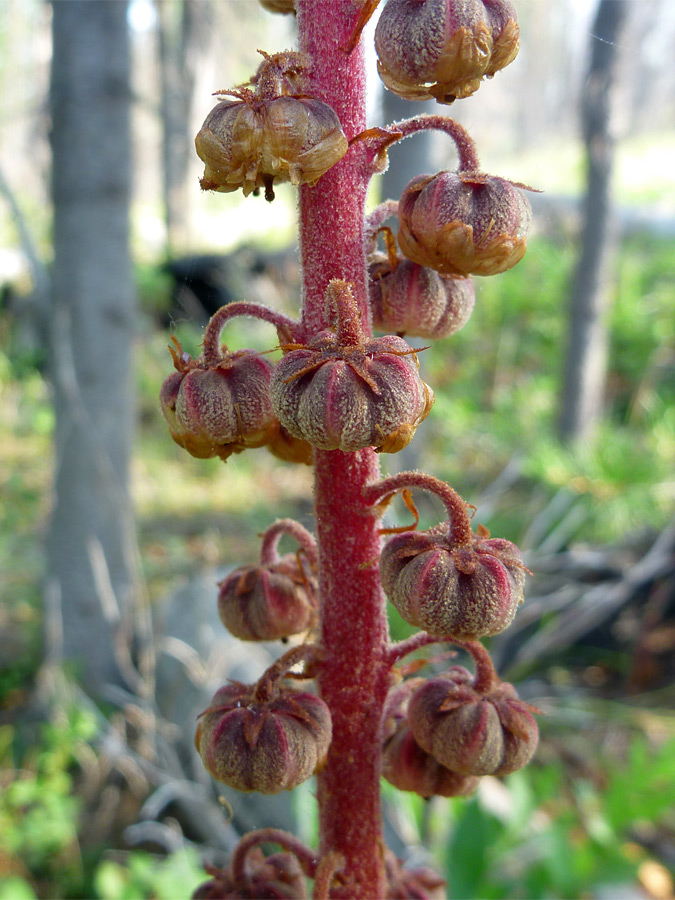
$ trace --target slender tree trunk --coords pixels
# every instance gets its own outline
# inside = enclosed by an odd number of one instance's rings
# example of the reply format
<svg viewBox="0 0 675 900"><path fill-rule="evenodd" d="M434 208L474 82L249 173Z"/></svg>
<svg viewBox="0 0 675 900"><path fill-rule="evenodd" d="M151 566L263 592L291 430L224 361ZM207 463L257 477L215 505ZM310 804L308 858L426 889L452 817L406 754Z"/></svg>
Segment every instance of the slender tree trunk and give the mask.
<svg viewBox="0 0 675 900"><path fill-rule="evenodd" d="M126 3L122 0L60 0L53 4L53 52L51 94L54 224L51 369L56 416L54 505L48 541L47 602L61 607L63 657L80 665L87 688L98 694L107 682L121 682L119 662L127 652L134 590L133 556L129 551L133 522L129 494L129 467L133 419L132 354L135 314L135 300L129 248L129 210L131 173L129 54ZM52 630L48 637L52 654L59 635Z"/></svg>
<svg viewBox="0 0 675 900"><path fill-rule="evenodd" d="M175 2L156 0L157 10L161 85L163 188L168 254L185 247L189 239L189 198L192 193L188 185L187 176L193 152L193 137L189 131L194 90L198 43L205 30L203 26L209 17L210 5L206 0L179 0Z"/></svg>
<svg viewBox="0 0 675 900"><path fill-rule="evenodd" d="M611 132L612 97L618 61L618 42L629 5L628 1L600 0L591 35L591 58L582 99L582 126L587 155L587 189L584 197L580 254L574 276L570 300L568 342L565 363L559 431L564 440L575 441L589 435L602 409L606 369L607 341L606 313L608 302L609 263L613 244L611 196L611 184L614 155L614 142Z"/></svg>

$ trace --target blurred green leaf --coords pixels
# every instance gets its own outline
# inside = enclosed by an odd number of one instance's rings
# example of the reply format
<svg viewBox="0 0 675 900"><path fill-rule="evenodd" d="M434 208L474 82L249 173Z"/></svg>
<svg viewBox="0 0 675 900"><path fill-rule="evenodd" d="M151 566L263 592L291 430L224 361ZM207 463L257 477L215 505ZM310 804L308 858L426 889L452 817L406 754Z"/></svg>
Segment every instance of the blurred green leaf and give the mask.
<svg viewBox="0 0 675 900"><path fill-rule="evenodd" d="M0 878L0 900L37 900L37 896L29 882L17 876L12 876L5 878Z"/></svg>

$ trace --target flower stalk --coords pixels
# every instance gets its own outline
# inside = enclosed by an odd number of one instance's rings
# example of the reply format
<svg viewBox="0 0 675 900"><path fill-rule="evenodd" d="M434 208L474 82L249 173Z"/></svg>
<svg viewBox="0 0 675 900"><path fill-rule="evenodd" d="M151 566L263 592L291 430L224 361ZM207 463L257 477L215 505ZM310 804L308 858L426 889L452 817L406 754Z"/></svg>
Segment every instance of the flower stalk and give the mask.
<svg viewBox="0 0 675 900"><path fill-rule="evenodd" d="M193 896L305 896L304 875L314 879L314 900L438 896L444 881L426 868L406 869L384 845L379 779L426 797L470 794L483 774L503 774L525 765L536 748L535 710L519 700L512 685L501 684L480 639L508 627L523 596L526 569L516 546L471 525L472 508L453 488L431 475L413 471L380 478L379 454L405 448L433 405L433 390L421 380L417 352L402 340L403 333L437 339L453 334L468 319L475 299L469 275L503 272L523 255L530 209L513 183L480 173L476 146L466 130L454 120L434 115L414 117L384 128L366 129L363 28L380 1L260 0L269 11L297 14L299 50L266 54L248 88L217 92L226 98L208 116L195 142L205 166L202 190L260 192L271 202L275 180L298 186L303 306L298 320L254 303L235 302L217 312L206 329L201 358L192 360L175 341L171 352L176 370L162 385L161 404L174 440L194 456L223 458L262 445L287 462L313 463L315 536L293 519L278 520L263 533L259 565L238 568L219 584L219 613L224 625L241 640L301 639L251 685L232 682L217 691L197 727L196 745L212 776L236 789L278 794L316 774L320 846L311 851L286 832L266 828L241 838L227 870L208 870L215 878ZM487 0L473 37L479 62L465 71L461 0L433 0L427 9L442 17L447 37L427 73L407 37L420 29L425 4L388 0L382 12L390 22L378 45L381 79L403 97L431 92L447 103L477 90L482 78L509 63L517 49L517 28L509 0ZM458 149L458 171L416 177L398 198L386 198L366 217L368 183L385 165L388 145L429 127L449 134ZM221 332L231 317L251 315L276 327L283 358L276 364L252 349L230 353L221 343ZM408 654L432 644L453 644L466 650L475 662L475 679L459 665L431 681L415 675L429 660L398 665ZM429 491L443 503L448 521L420 532L412 491ZM406 621L423 630L398 644L390 642L384 591ZM380 528L382 512L397 494L414 516L414 525ZM294 538L300 549L280 558L277 545L284 535ZM260 844L277 843L284 852L264 856ZM480 716L487 702L494 721L488 730ZM315 682L314 688L296 690L292 678ZM393 216L399 220L398 237L383 223ZM456 748L441 740L444 733L459 735ZM382 233L387 254L377 252L377 234ZM482 744L472 756L464 750L475 740ZM373 327L395 333L373 338ZM416 732L408 710L416 710ZM455 655L444 651L434 663Z"/></svg>

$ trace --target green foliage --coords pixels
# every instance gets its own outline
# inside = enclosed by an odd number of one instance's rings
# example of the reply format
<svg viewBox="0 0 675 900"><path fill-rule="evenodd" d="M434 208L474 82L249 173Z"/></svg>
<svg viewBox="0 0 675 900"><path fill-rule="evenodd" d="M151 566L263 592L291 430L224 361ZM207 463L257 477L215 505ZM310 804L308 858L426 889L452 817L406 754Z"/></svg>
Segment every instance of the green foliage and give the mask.
<svg viewBox="0 0 675 900"><path fill-rule="evenodd" d="M5 878L0 878L0 900L37 900L37 896L29 882L19 876L10 876Z"/></svg>
<svg viewBox="0 0 675 900"><path fill-rule="evenodd" d="M123 863L105 859L100 862L95 871L93 880L95 896L104 900L171 900L180 897L189 897L198 885L206 879L199 854L193 848L184 848L165 858L161 858L139 851L127 855Z"/></svg>
<svg viewBox="0 0 675 900"><path fill-rule="evenodd" d="M0 900L27 900L46 893L51 898L98 897L102 900L173 900L177 897L188 897L205 877L199 855L195 849L185 848L165 858L140 851L117 854L115 859L106 858L102 847L83 851L80 845L82 802L77 793L78 760L82 755L92 757L91 741L95 738L97 727L92 714L72 706L58 709L53 720L43 725L36 742L25 729L15 729L6 724L0 728L0 871L19 872L0 879Z"/></svg>
<svg viewBox="0 0 675 900"><path fill-rule="evenodd" d="M95 735L95 724L91 716L73 706L59 714L58 718L42 727L38 744L33 743L28 734L7 725L0 728L0 767L5 774L0 799L0 832L2 853L28 870L34 879L54 884L67 897L69 889L81 887L84 875L78 844L78 822L80 802L73 792L73 772L81 748Z"/></svg>

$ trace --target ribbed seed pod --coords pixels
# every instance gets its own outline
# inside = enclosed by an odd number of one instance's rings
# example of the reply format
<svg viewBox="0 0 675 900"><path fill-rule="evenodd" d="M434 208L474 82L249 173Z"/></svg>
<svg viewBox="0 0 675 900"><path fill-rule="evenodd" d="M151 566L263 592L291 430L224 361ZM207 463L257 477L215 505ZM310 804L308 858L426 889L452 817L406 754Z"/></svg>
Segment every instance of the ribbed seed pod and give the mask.
<svg viewBox="0 0 675 900"><path fill-rule="evenodd" d="M255 687L231 682L216 692L208 709L200 715L195 744L205 766L213 777L240 791L272 794L291 789L309 778L323 762L331 742L331 719L329 709L319 697L280 684L269 697L260 697Z"/></svg>
<svg viewBox="0 0 675 900"><path fill-rule="evenodd" d="M399 224L398 241L403 254L412 261L431 268L442 274L458 276L499 274L516 265L524 255L531 218L530 205L520 185L501 178L473 172L454 172L445 171L437 174L416 176L404 189L398 206Z"/></svg>
<svg viewBox="0 0 675 900"><path fill-rule="evenodd" d="M217 456L224 460L248 447L258 447L266 444L278 429L278 421L270 398L271 364L255 350L245 349L232 353L224 352L219 362L208 366L201 358L194 360L173 353L178 370L164 380L160 393L160 404L173 440L197 458L209 458Z"/></svg>
<svg viewBox="0 0 675 900"><path fill-rule="evenodd" d="M271 641L289 637L307 630L315 621L317 605L317 580L308 562L299 554L289 553L268 565L247 566L238 568L219 584L218 609L221 620L230 633L242 640L253 641Z"/></svg>
<svg viewBox="0 0 675 900"><path fill-rule="evenodd" d="M196 153L205 164L204 176L200 181L202 189L229 192L242 188L245 196L264 187L267 200L274 199L273 184L290 181L294 185L313 184L347 152L348 143L336 114L326 103L305 95L302 90L302 76L306 64L302 55L288 52L265 58L255 79L256 91L242 88L228 93L235 98L221 101L208 115L195 139Z"/></svg>
<svg viewBox="0 0 675 900"><path fill-rule="evenodd" d="M411 347L402 339L391 335L380 338L367 338L362 332L357 308L350 286L343 281L334 278L329 284L326 294L328 307L336 311L336 332L322 331L307 345L292 347L276 365L271 388L273 402L282 425L293 435L322 450L354 451L371 446L383 452L397 452L409 443L418 425L428 414L433 403L432 390L420 379L418 359Z"/></svg>
<svg viewBox="0 0 675 900"><path fill-rule="evenodd" d="M386 256L378 254L378 258L372 260L369 267L370 281L370 297L374 329L387 332L436 340L448 337L461 329L469 319L474 306L475 294L472 282L469 278L441 275L432 269L404 259L392 269Z"/></svg>
<svg viewBox="0 0 675 900"><path fill-rule="evenodd" d="M519 29L514 8L508 0L389 0L382 12L375 33L375 44L378 57L378 71L385 86L401 97L410 100L436 99L439 103L452 103L455 99L469 96L477 90L483 77L491 77L515 58L519 48Z"/></svg>
<svg viewBox="0 0 675 900"><path fill-rule="evenodd" d="M497 681L485 691L478 690L474 682L454 679L452 672L427 681L411 695L408 714L411 730L417 743L441 763L466 776L507 775L525 766L535 753L538 741L538 729L533 714L535 708L519 699L514 687L510 684Z"/></svg>
<svg viewBox="0 0 675 900"><path fill-rule="evenodd" d="M478 783L478 778L468 778L443 766L433 757L419 746L411 732L407 718L409 699L414 690L424 684L425 678L415 678L407 681L390 691L386 701L383 717L382 776L398 789L413 792L427 798L435 795L448 797L466 795L474 791Z"/></svg>
<svg viewBox="0 0 675 900"><path fill-rule="evenodd" d="M493 635L505 630L512 621L523 598L526 571L518 547L504 539L489 539L481 529L472 539L471 543L455 546L449 539L449 525L445 522L427 531L402 533L391 538L385 546L380 557L380 575L384 590L405 621L435 635L467 640Z"/></svg>
<svg viewBox="0 0 675 900"><path fill-rule="evenodd" d="M417 360L411 348L402 339L392 336L368 340L362 348L345 351L332 333L323 332L304 349L292 351L277 364L271 387L272 397L279 419L290 433L320 449L351 451L370 446L384 452L397 452L410 442L418 425L428 414L434 401L431 389L420 379Z"/></svg>

